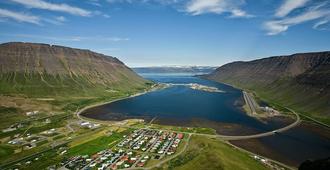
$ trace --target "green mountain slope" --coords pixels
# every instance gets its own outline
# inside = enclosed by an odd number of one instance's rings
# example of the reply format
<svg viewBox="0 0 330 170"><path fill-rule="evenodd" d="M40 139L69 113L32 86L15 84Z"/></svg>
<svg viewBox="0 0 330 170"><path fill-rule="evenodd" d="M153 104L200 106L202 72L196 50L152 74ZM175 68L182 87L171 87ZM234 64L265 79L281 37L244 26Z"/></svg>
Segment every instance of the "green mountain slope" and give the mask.
<svg viewBox="0 0 330 170"><path fill-rule="evenodd" d="M116 58L92 52L92 51L45 44L23 43L6 43L0 45L0 93L6 95L23 95L29 97L43 97L66 96L92 96L105 95L114 91L122 91L127 92L134 91L145 88L150 82L149 82L138 75Z"/></svg>
<svg viewBox="0 0 330 170"><path fill-rule="evenodd" d="M205 78L230 84L238 87L256 92L257 95L263 99L271 103L292 108L302 113L313 117L329 124L330 116L330 52L318 52L316 53L310 53L296 54L288 56L280 56L267 58L246 62L235 62L224 65L220 67L210 74L205 76Z"/></svg>

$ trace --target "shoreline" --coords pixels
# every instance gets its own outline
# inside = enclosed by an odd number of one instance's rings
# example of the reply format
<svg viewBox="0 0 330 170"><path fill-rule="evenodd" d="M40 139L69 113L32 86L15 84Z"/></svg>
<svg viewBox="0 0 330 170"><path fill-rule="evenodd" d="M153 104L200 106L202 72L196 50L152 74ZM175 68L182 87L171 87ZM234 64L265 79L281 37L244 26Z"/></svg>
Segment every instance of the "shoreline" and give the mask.
<svg viewBox="0 0 330 170"><path fill-rule="evenodd" d="M130 121L135 121L144 122L144 119L127 119L119 121L103 120L99 120L91 118L86 117L80 114L82 113L88 109L99 106L107 104L126 99L133 97L135 97L154 91L167 88L171 86L166 86L166 84L163 84L165 86L161 86L162 84L157 84L159 85L155 87L157 88L151 88L143 92L138 93L125 97L106 102L98 103L88 106L85 107L81 109L77 112L76 113L79 119L86 121L96 122L107 125L113 125L124 126ZM225 141L226 141L232 145L234 145L229 142L232 140L242 140L242 139L231 139L239 136L229 136L216 134L216 135L196 134L194 133L192 134L205 136L211 136L219 138ZM286 131L283 129L291 128L295 123L291 124L281 128L280 128L275 131ZM249 139L250 137L255 138L263 137L256 134L257 135L248 135L244 136L247 137L246 139ZM254 153L247 150L242 147L236 146L235 144L235 147L253 154L256 155L258 153ZM280 166L282 163L282 167L284 165L286 165L281 162L279 162L268 157L264 157L271 161L272 159L272 162L280 163ZM292 113L296 116L296 123L301 121L300 120L299 115L295 114L295 112ZM274 131L273 132L263 133L264 134L268 134L265 136L271 135L275 132ZM294 168L287 165L285 167L289 167L291 168L289 169ZM244 91L240 89L242 92ZM228 137L228 139L225 138Z"/></svg>
<svg viewBox="0 0 330 170"><path fill-rule="evenodd" d="M131 120L145 121L142 119L128 119L120 121L101 120L93 119L94 118L89 118L80 114L91 108L100 106L123 100L139 96L143 95L150 92L167 88L169 87L167 86L162 83L156 83L156 84L151 87L151 88L146 90L143 92L139 92L135 94L121 98L116 99L114 100L102 102L97 103L83 107L83 108L76 111L74 115L76 115L78 119L85 121L92 121L104 124L105 123L124 123Z"/></svg>
<svg viewBox="0 0 330 170"><path fill-rule="evenodd" d="M330 129L330 125L327 124L315 119L315 118L312 117L308 115L304 114L298 113L300 117L305 117L303 118L307 119L312 122L322 126L326 128ZM206 78L207 77L200 76L202 77L198 77L200 78L216 82L221 83L234 88L241 90L243 93L244 89L241 88L234 85L229 84L224 82L219 82L215 80ZM248 92L250 91L256 94L256 96L260 98L263 102L269 103L269 102L259 96L255 91L247 90ZM291 112L292 112L295 110L287 107L276 103L278 105L281 107L282 107L290 111Z"/></svg>
<svg viewBox="0 0 330 170"><path fill-rule="evenodd" d="M171 87L171 83L157 83L157 84L149 89L143 92L138 93L125 97L106 102L98 103L91 105L85 107L77 112L76 113L77 117L81 120L95 122L103 124L110 124L108 123L122 125L130 121L136 120L140 122L144 122L146 120L142 119L135 118L120 120L100 120L91 118L81 115L81 113L88 109L99 106L130 98L135 97L154 91ZM292 119L295 121L282 127L280 127L271 131L254 134L244 135L225 135L216 133L216 136L223 138L229 138L232 140L234 140L230 138L241 138L245 139L254 138L258 138L266 136L270 136L275 134L279 132L283 132L292 128L300 124L301 123L301 119L298 113L297 113L290 109L292 113L294 118ZM244 90L230 85L227 85L240 90L243 94ZM252 116L253 117L257 119L256 117ZM248 113L245 114L249 115ZM260 119L257 120L261 121ZM217 82L220 83L222 82ZM161 125L163 124L158 124Z"/></svg>

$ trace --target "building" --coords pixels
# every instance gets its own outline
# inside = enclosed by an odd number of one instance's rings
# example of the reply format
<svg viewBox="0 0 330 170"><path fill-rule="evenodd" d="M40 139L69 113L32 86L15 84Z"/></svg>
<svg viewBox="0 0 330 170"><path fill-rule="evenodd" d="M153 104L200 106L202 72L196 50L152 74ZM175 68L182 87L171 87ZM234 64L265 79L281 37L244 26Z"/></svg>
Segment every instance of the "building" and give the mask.
<svg viewBox="0 0 330 170"><path fill-rule="evenodd" d="M180 132L177 136L178 139L183 139L183 134L181 133Z"/></svg>
<svg viewBox="0 0 330 170"><path fill-rule="evenodd" d="M39 111L32 111L30 112L26 112L26 116L30 116L35 115L39 113Z"/></svg>

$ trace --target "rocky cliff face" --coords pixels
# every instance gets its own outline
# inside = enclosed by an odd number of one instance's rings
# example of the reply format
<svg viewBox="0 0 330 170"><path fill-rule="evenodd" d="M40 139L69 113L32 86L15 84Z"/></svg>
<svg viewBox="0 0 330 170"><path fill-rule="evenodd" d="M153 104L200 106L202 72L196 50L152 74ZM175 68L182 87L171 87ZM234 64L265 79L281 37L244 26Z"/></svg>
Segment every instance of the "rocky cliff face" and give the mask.
<svg viewBox="0 0 330 170"><path fill-rule="evenodd" d="M304 53L287 56L280 56L267 58L246 62L235 62L224 65L215 70L214 72L206 76L206 78L234 85L239 87L256 91L258 95L268 100L298 109L299 111L321 116L330 116L330 52L318 52L314 53Z"/></svg>
<svg viewBox="0 0 330 170"><path fill-rule="evenodd" d="M116 58L93 52L88 50L84 50L45 44L23 43L6 43L0 45L0 70L1 78L0 80L1 86L0 90L4 93L28 92L30 90L37 92L35 89L40 88L41 91L45 89L50 90L50 94L56 90L71 89L76 92L94 88L95 87L101 87L111 89L136 88L143 87L147 81L140 77Z"/></svg>

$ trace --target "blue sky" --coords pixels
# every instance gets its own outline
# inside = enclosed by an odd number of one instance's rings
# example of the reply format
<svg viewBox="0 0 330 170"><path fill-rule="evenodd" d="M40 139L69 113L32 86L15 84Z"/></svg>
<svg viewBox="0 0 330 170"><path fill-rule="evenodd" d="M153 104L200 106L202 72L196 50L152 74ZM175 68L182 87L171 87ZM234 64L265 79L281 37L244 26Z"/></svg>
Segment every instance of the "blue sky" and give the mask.
<svg viewBox="0 0 330 170"><path fill-rule="evenodd" d="M117 57L130 66L188 65L207 65L218 66L235 60L249 60L271 56L313 51L323 51L330 50L330 2L326 0L0 0L0 42L18 41L47 43L87 49Z"/></svg>

